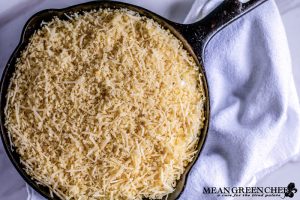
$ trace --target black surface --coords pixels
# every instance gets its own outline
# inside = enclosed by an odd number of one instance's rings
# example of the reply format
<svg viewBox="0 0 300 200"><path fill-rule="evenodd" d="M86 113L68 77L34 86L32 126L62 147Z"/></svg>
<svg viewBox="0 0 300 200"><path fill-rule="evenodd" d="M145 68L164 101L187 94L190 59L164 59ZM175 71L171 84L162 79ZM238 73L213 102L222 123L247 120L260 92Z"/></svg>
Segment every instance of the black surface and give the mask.
<svg viewBox="0 0 300 200"><path fill-rule="evenodd" d="M6 129L4 125L5 121L4 109L6 104L6 96L9 83L15 68L16 59L20 56L20 52L25 48L29 41L30 36L38 29L41 28L41 23L52 20L55 15L61 19L68 20L64 13L69 14L76 12L79 12L102 8L110 8L115 9L122 8L126 8L137 12L144 16L146 16L155 20L164 27L169 30L182 41L184 46L194 58L199 66L199 71L203 74L202 79L207 100L205 106L205 118L206 116L205 126L201 131L201 133L196 155L192 163L190 163L179 181L175 190L172 194L170 194L168 199L177 199L184 189L187 176L191 168L198 158L205 141L208 129L210 112L208 87L203 62L203 51L207 43L211 38L215 34L229 23L267 0L252 0L248 3L242 5L235 0L227 0L202 20L193 24L185 25L172 22L143 8L125 3L106 1L95 1L73 6L63 9L50 9L39 12L30 18L24 27L21 37L20 42L10 58L3 72L0 85L0 90L1 94L0 99L0 124L2 141L7 154L14 166L27 183L47 199L60 199L59 197L55 195L51 198L49 188L40 185L23 170L23 166L20 162L19 156L16 152L12 150Z"/></svg>

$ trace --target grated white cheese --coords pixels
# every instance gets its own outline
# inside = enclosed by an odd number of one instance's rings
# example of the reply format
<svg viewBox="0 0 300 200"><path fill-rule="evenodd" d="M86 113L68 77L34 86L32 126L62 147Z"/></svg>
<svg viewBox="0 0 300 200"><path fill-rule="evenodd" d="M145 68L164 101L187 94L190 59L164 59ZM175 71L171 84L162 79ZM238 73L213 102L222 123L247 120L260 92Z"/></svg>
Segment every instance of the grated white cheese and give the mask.
<svg viewBox="0 0 300 200"><path fill-rule="evenodd" d="M183 47L180 41L168 31L152 20L138 15L132 11L104 9L81 14L65 15L69 20L65 21L56 18L49 22L42 22L43 27L32 36L29 44L18 59L15 72L10 84L5 111L7 127L13 144L20 155L26 171L41 184L49 186L55 194L64 199L124 199L161 198L172 192L185 168L194 156L200 130L203 126L204 120L203 106L205 98L198 68L194 60Z"/></svg>

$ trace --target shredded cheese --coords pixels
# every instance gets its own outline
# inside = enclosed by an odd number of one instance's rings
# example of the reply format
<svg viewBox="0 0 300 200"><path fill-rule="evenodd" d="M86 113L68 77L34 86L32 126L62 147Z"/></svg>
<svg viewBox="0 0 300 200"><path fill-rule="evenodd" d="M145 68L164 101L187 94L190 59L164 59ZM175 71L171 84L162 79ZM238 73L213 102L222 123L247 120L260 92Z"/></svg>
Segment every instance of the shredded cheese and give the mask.
<svg viewBox="0 0 300 200"><path fill-rule="evenodd" d="M6 116L6 126L13 144L20 155L26 171L41 184L51 187L53 193L64 199L140 199L145 198L160 199L172 192L185 168L194 156L200 130L203 126L204 120L203 106L205 98L197 64L176 37L152 20L127 10L115 10L105 9L81 14L65 15L69 20L62 20L55 18L49 22L42 22L43 27L33 34L28 45L19 58L7 95Z"/></svg>

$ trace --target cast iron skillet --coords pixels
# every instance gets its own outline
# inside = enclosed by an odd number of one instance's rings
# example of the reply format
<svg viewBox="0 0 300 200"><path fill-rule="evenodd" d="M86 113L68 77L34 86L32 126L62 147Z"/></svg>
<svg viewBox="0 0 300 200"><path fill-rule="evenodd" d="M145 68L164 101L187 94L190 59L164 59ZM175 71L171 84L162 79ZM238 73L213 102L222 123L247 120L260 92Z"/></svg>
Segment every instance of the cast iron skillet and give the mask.
<svg viewBox="0 0 300 200"><path fill-rule="evenodd" d="M51 193L49 188L38 184L37 182L24 171L23 166L20 162L19 156L11 145L4 123L5 121L4 108L6 104L6 96L9 83L15 68L16 59L20 56L21 51L26 47L32 34L41 27L42 21L46 22L51 20L55 15L61 19L68 20L65 14L71 14L75 12L81 13L85 11L102 8L109 8L114 9L125 8L140 13L140 15L153 19L165 28L170 30L177 38L181 40L185 48L193 57L199 66L199 70L205 76L202 76L202 80L204 87L206 99L205 108L205 126L201 131L200 138L197 149L197 153L193 161L189 164L181 178L177 183L177 186L174 192L168 195L168 199L173 200L178 198L183 191L186 183L187 176L191 168L196 161L203 146L205 141L208 129L210 112L208 87L205 72L203 60L205 46L214 35L228 24L256 7L267 0L251 0L248 2L243 4L235 0L226 0L206 17L198 22L186 25L172 22L152 12L140 7L124 3L107 1L95 1L77 5L62 9L50 9L41 11L32 16L25 25L22 33L20 42L10 58L3 72L0 85L1 96L0 97L0 112L1 116L0 121L2 141L8 156L15 167L20 174L27 183L47 199L61 199L55 195L51 197Z"/></svg>

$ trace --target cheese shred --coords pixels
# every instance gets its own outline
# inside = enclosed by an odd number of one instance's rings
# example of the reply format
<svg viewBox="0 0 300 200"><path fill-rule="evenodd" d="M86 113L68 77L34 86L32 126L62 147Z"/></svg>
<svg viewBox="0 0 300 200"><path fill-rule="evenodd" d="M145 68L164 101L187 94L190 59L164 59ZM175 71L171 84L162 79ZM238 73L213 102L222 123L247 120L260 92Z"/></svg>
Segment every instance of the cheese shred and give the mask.
<svg viewBox="0 0 300 200"><path fill-rule="evenodd" d="M64 199L140 199L144 198L159 199L173 192L177 181L195 154L200 131L204 124L204 107L205 97L198 66L194 60L183 47L182 43L173 35L151 19L139 15L129 10L117 9L106 9L65 16L67 20L55 18L51 21L42 23L42 28L34 33L29 43L17 61L16 70L12 78L7 96L6 115L6 124L12 144L20 155L26 172L42 184L50 187L53 193Z"/></svg>

